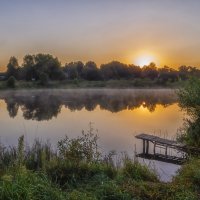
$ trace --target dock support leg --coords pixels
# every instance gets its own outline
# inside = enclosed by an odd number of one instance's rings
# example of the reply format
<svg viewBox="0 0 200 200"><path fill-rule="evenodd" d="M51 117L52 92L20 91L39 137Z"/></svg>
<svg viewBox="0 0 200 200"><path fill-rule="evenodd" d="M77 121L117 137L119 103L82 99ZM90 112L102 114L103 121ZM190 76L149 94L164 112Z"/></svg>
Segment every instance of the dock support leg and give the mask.
<svg viewBox="0 0 200 200"><path fill-rule="evenodd" d="M150 153L149 152L149 141L146 141L147 144L146 149L146 154Z"/></svg>
<svg viewBox="0 0 200 200"><path fill-rule="evenodd" d="M156 153L156 142L154 142L154 149L153 152L155 156Z"/></svg>
<svg viewBox="0 0 200 200"><path fill-rule="evenodd" d="M167 147L166 145L165 153L165 157L167 157Z"/></svg>
<svg viewBox="0 0 200 200"><path fill-rule="evenodd" d="M145 154L145 148L146 150L145 146L146 144L144 139L143 141L143 154Z"/></svg>

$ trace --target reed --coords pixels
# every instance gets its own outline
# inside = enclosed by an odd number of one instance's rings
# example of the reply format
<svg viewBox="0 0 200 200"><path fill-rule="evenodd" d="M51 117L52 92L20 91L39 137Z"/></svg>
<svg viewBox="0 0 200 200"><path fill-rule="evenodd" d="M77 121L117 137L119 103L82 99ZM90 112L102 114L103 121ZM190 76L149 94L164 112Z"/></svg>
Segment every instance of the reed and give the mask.
<svg viewBox="0 0 200 200"><path fill-rule="evenodd" d="M89 131L76 138L71 139L66 137L58 142L57 148L53 148L49 142L42 142L36 139L32 146L25 146L23 135L19 138L17 147L11 147L7 148L2 145L0 145L0 199L5 200L9 199L18 200L30 200L47 200L82 199L86 200L101 199L125 200L138 199L198 199L200 180L200 163L198 158L191 161L183 167L177 176L171 183L161 183L155 174L146 167L141 165L137 160L133 161L125 155L121 160L121 167L114 165L113 157L113 153L103 156L99 150L98 137L94 132L91 124Z"/></svg>

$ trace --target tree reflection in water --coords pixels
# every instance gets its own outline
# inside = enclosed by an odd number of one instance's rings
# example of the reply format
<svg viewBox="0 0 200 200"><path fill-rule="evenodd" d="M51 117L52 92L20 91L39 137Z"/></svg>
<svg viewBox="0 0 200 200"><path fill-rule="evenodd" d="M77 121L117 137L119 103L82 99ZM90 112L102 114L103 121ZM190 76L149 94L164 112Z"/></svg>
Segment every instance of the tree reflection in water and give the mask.
<svg viewBox="0 0 200 200"><path fill-rule="evenodd" d="M0 99L5 101L10 117L14 118L17 114L20 107L23 113L23 117L28 120L30 119L39 121L52 119L53 117L57 117L61 110L63 105L71 111L86 109L88 111L93 111L98 106L103 110L107 110L111 112L119 112L125 110L132 110L140 107L141 106L148 109L150 112L154 112L157 105L161 105L165 107L172 104L177 102L177 98L175 92L172 90L163 89L135 90L127 89L123 90L109 89L91 89L83 90L85 89L75 90L61 90L59 89L55 90L42 90L24 91L20 91L0 92Z"/></svg>

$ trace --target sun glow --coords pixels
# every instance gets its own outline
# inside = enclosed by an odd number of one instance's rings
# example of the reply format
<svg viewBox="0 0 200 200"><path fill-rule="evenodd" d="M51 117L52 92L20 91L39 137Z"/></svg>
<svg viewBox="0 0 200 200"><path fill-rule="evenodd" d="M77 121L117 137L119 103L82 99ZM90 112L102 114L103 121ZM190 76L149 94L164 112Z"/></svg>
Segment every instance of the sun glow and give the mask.
<svg viewBox="0 0 200 200"><path fill-rule="evenodd" d="M155 62L155 60L154 56L148 55L143 55L138 57L134 60L134 64L138 65L138 66L142 67L146 65L148 65L152 62Z"/></svg>

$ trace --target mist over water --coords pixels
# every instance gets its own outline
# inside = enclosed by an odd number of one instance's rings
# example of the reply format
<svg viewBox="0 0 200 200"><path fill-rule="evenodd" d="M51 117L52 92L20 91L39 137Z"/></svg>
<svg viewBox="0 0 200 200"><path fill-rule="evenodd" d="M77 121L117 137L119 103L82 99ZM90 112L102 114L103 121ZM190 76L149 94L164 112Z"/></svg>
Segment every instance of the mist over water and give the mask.
<svg viewBox="0 0 200 200"><path fill-rule="evenodd" d="M63 135L68 134L75 137L80 134L82 129L87 129L90 122L94 123L94 128L98 130L98 134L103 137L102 134L106 134L107 140L110 136L112 142L116 144L117 136L125 138L127 134L131 134L145 132L152 134L163 135L171 139L175 137L176 131L181 125L183 116L177 104L177 97L174 90L166 89L158 89L154 90L150 89L88 89L62 90L54 90L38 90L0 91L0 107L1 111L0 116L1 130L1 136L4 141L4 134L6 139L12 133L13 138L17 138L19 133L27 135L27 139L36 136L42 139L48 139L56 141ZM126 145L121 147L126 151ZM132 140L135 138L132 135Z"/></svg>
<svg viewBox="0 0 200 200"><path fill-rule="evenodd" d="M58 116L63 106L71 111L80 111L84 109L88 111L93 111L99 106L101 110L106 110L115 113L125 110L133 110L138 108L141 106L146 109L150 112L154 112L157 105L162 105L160 106L166 107L173 104L177 102L177 98L175 93L173 90L165 89L148 90L136 89L91 89L87 89L64 90L61 89L57 90L36 90L26 91L28 90L20 91L5 91L0 93L0 99L6 103L8 112L10 117L13 118L17 116L19 108L22 110L24 119L28 120L31 119L39 121L50 120L54 117Z"/></svg>

